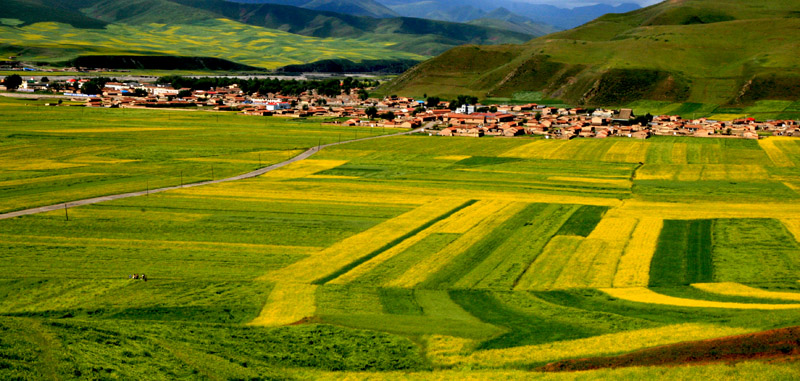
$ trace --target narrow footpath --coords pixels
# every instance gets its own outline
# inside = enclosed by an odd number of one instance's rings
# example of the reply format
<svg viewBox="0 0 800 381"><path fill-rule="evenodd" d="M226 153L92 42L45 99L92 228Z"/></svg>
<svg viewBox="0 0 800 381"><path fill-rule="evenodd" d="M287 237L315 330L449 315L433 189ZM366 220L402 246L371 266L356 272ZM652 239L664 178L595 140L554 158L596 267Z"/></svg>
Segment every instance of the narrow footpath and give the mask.
<svg viewBox="0 0 800 381"><path fill-rule="evenodd" d="M141 196L173 190L241 180L247 179L259 176L287 165L307 159L324 148L334 146L356 142L389 137L413 134L432 127L435 123L429 123L426 125L414 130L393 134L374 136L327 144L314 147L286 161L275 164L247 173L223 179L180 185L149 190L97 197L22 210L0 214L0 220L29 215L59 210L79 206L133 197Z"/></svg>

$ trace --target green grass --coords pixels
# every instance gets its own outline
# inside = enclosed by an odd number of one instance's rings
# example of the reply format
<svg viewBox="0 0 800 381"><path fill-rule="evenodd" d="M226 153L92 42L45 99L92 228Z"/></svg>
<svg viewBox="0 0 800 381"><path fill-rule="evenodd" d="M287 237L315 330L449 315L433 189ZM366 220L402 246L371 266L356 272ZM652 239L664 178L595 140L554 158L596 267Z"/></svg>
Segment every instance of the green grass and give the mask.
<svg viewBox="0 0 800 381"><path fill-rule="evenodd" d="M586 237L591 233L600 221L608 208L599 206L581 206L578 210L573 213L567 221L561 227L555 235L573 235Z"/></svg>
<svg viewBox="0 0 800 381"><path fill-rule="evenodd" d="M713 250L713 281L723 282L727 281L753 284L779 282L793 282L799 280L800 262L800 248L792 235L788 233L780 221L772 219L724 219L715 221L713 231L713 239L715 243Z"/></svg>
<svg viewBox="0 0 800 381"><path fill-rule="evenodd" d="M712 266L712 220L667 220L659 238L658 245L651 264L650 275L650 286L659 286L682 285L712 281L712 275L714 270Z"/></svg>

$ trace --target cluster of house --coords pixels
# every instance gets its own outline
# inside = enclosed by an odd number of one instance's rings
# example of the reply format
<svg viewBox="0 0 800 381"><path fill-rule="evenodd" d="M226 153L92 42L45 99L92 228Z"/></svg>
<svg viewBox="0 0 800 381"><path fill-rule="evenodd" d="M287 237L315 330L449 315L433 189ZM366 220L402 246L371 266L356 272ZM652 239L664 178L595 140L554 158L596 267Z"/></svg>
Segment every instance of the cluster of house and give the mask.
<svg viewBox="0 0 800 381"><path fill-rule="evenodd" d="M319 116L343 119L334 123L349 126L416 128L425 125L434 126L427 131L431 135L466 137L540 135L555 139L625 137L643 139L656 135L707 137L735 137L758 140L759 132L788 136L800 136L800 127L797 121L785 120L759 122L752 118L747 118L730 121L718 121L705 118L686 120L674 115L654 116L651 121L636 117L631 109L610 110L556 107L535 104L515 105L461 105L451 111L449 102L441 102L433 107L427 107L424 101L402 97L372 98L361 100L358 88L332 97L325 97L312 90L295 96L276 94L246 94L236 85L206 90L177 89L167 85L111 82L106 83L101 94L93 95L79 94L86 79L71 79L64 82L61 91L78 99L84 99L89 107L205 107L223 111L238 111L247 115L285 117L300 117ZM23 82L23 88L36 89L43 84L31 80Z"/></svg>
<svg viewBox="0 0 800 381"><path fill-rule="evenodd" d="M800 136L800 126L797 121L787 120L778 120L759 122L752 118L747 118L730 121L720 121L704 118L685 120L676 115L654 116L651 121L637 119L631 109L615 110L549 107L535 104L518 106L491 106L499 111L492 113L444 113L441 119L448 125L437 133L442 136L466 136L470 137L495 136L543 135L547 138L570 139L579 137L588 138L605 138L614 136L644 139L654 135L707 137L736 137L750 139L758 139L760 130L777 135Z"/></svg>

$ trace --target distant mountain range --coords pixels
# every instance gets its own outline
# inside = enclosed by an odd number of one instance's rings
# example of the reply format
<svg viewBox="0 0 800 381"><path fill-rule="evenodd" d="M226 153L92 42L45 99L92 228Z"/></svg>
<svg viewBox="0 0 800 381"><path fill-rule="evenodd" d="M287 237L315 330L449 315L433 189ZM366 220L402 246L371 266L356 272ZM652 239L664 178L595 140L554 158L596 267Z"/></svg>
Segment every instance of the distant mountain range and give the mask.
<svg viewBox="0 0 800 381"><path fill-rule="evenodd" d="M490 44L523 43L550 30L533 24L495 24L479 22L475 25L405 17L368 17L307 8L337 9L343 12L387 14L384 7L377 3L361 0L319 0L304 2L281 0L304 6L246 3L212 0L5 0L0 11L0 51L26 58L33 57L41 61L71 60L81 55L150 54L205 56L227 59L247 65L273 68L285 64L297 64L326 59L346 59L351 61L396 59L409 60L422 60L463 44ZM45 31L30 24L50 21L69 25ZM245 26L229 26L222 20L230 20ZM326 40L310 40L303 37L321 38ZM181 35L170 35L179 30Z"/></svg>
<svg viewBox="0 0 800 381"><path fill-rule="evenodd" d="M797 57L800 38L800 11L795 2L780 0L670 0L652 6L623 14L609 14L576 28L538 38L521 45L481 46L466 46L455 48L410 70L387 86L383 91L410 96L429 95L451 96L465 94L487 97L512 97L516 94L539 94L540 99L559 99L575 104L598 105L619 105L638 100L719 104L746 104L761 100L800 100L800 61Z"/></svg>
<svg viewBox="0 0 800 381"><path fill-rule="evenodd" d="M500 8L536 23L550 25L562 30L576 27L608 13L622 13L631 11L641 8L637 3L625 3L615 6L604 4L598 4L590 6L576 7L571 9L541 4L532 4L527 2L508 0L494 0L490 1L476 0L462 0L455 2L448 0L377 0L388 8L401 15L411 17L416 17L455 22L464 22L486 18L492 18L492 12Z"/></svg>
<svg viewBox="0 0 800 381"><path fill-rule="evenodd" d="M299 7L312 10L333 12L351 15L373 17L377 18L398 17L402 15L373 0L229 0L240 3L263 4L275 4Z"/></svg>

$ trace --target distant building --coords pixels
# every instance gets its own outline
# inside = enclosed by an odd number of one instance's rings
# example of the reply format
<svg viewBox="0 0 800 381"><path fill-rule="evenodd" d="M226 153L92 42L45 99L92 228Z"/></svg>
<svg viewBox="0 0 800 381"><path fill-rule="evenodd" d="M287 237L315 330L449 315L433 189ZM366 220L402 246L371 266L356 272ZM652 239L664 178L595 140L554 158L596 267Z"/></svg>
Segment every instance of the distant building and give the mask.
<svg viewBox="0 0 800 381"><path fill-rule="evenodd" d="M462 105L462 106L455 110L455 112L462 114L470 114L475 113L476 109L474 105Z"/></svg>

